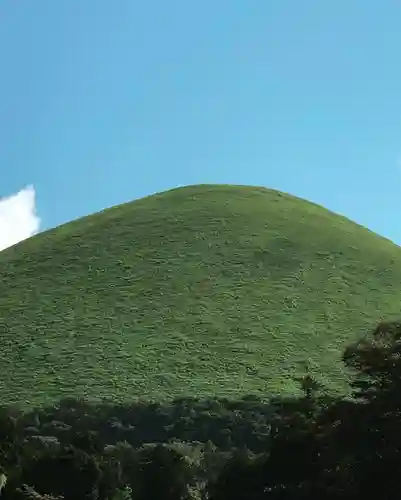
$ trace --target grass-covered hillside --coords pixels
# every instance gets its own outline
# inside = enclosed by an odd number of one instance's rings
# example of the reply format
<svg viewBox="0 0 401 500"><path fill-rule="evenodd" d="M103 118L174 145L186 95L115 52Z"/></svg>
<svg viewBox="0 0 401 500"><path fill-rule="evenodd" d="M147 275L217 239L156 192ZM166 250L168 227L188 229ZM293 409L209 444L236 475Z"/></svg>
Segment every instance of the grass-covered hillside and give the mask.
<svg viewBox="0 0 401 500"><path fill-rule="evenodd" d="M3 402L39 403L69 395L121 400L134 397L157 399L182 395L237 396L250 393L263 394L291 391L296 387L294 377L304 372L306 359L312 372L332 389L341 388L345 378L340 358L342 349L357 335L371 329L383 317L388 318L399 313L401 294L401 249L389 241L316 205L279 192L260 188L229 186L194 186L172 190L104 211L39 235L0 253L0 392Z"/></svg>

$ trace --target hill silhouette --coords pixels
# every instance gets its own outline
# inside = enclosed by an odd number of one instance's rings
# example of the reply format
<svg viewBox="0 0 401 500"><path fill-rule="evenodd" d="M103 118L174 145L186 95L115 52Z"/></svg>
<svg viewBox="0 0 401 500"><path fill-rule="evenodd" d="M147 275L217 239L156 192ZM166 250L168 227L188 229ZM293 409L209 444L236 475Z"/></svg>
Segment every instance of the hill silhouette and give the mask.
<svg viewBox="0 0 401 500"><path fill-rule="evenodd" d="M0 390L4 401L30 404L47 403L63 397L74 396L122 401L132 398L162 399L183 396L235 397L252 393L263 396L292 393L297 387L296 378L307 368L331 390L343 390L347 376L340 359L343 348L359 334L369 330L382 319L398 314L401 277L401 249L389 241L358 225L317 205L277 191L254 187L205 185L179 188L109 209L43 233L0 253Z"/></svg>

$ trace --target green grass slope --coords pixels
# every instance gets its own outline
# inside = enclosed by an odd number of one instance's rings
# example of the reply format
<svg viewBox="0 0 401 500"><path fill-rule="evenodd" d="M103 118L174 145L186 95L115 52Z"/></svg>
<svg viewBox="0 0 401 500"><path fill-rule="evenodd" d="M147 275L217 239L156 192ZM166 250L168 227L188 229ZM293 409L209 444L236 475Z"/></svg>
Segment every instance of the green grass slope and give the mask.
<svg viewBox="0 0 401 500"><path fill-rule="evenodd" d="M135 397L157 399L182 395L237 396L250 393L261 394L291 392L296 387L292 379L304 370L304 361L309 358L311 370L332 389L342 389L345 378L340 360L341 351L349 341L382 318L399 313L401 273L401 249L389 241L346 219L316 205L276 191L252 187L207 185L179 188L106 210L39 235L0 253L0 392L3 402L39 403L70 395L121 400Z"/></svg>

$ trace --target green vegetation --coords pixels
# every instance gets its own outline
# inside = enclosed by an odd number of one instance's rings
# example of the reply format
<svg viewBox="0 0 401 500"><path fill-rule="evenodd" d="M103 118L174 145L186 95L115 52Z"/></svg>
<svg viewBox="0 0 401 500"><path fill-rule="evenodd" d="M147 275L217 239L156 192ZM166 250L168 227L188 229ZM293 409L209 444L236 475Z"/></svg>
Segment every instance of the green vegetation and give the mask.
<svg viewBox="0 0 401 500"><path fill-rule="evenodd" d="M346 347L342 361L353 373L350 386L351 398L329 397L322 392L313 376L307 374L300 380L302 389L299 397L275 398L264 402L254 397L235 401L182 399L162 404L139 402L123 405L92 404L78 399L63 400L52 406L39 408L24 412L8 407L0 408L0 492L3 500L279 500L364 500L369 497L391 500L399 498L401 491L399 476L401 464L400 414L401 376L401 323L390 322L379 325L369 338Z"/></svg>
<svg viewBox="0 0 401 500"><path fill-rule="evenodd" d="M260 188L225 186L196 186L177 189L106 210L39 235L0 253L0 390L4 401L33 404L48 403L69 395L125 401L136 397L158 400L185 395L227 397L246 395L290 394L297 390L296 378L304 373L306 359L310 373L332 390L347 389L347 375L341 362L341 353L348 343L366 329L399 311L401 272L401 250L394 244L355 224L316 205L279 192Z"/></svg>

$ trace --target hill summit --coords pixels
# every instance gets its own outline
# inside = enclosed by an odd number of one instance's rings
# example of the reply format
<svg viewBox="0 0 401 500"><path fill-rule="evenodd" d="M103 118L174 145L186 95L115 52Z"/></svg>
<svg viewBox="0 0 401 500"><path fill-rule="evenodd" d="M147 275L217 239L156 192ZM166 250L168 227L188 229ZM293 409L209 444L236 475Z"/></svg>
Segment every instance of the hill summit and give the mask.
<svg viewBox="0 0 401 500"><path fill-rule="evenodd" d="M176 189L112 208L43 233L0 253L0 388L4 402L37 404L72 395L119 400L134 398L162 399L181 395L234 397L251 393L261 395L293 392L296 386L294 379L304 370L306 361L311 371L330 389L342 389L346 380L341 361L341 350L360 333L372 328L382 318L400 312L401 250L393 243L348 220L314 204L280 192L263 188L225 185L202 185Z"/></svg>

